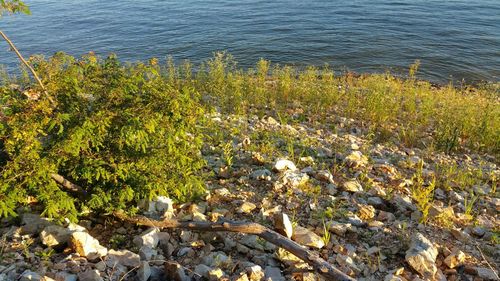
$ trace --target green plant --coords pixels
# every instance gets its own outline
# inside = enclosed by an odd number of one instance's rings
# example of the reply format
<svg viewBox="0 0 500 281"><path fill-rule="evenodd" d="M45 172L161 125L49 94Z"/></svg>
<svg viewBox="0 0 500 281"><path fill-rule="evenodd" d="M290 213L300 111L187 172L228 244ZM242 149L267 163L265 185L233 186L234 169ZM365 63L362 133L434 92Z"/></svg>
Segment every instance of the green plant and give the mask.
<svg viewBox="0 0 500 281"><path fill-rule="evenodd" d="M475 195L473 191L471 190L468 196L464 198L464 213L466 217L470 220L472 220L473 216L473 212L476 201L479 199L479 195Z"/></svg>
<svg viewBox="0 0 500 281"><path fill-rule="evenodd" d="M324 219L322 220L323 232L322 239L326 246L327 245L328 245L331 239L331 234L326 224Z"/></svg>
<svg viewBox="0 0 500 281"><path fill-rule="evenodd" d="M0 124L0 141L4 147L5 159L1 167L0 190L0 216L15 215L14 209L19 205L27 204L26 197L33 196L44 208L43 214L49 217L75 219L79 209L88 209L109 211L127 208L142 199L150 199L159 195L167 195L183 201L192 199L205 189L199 172L205 164L200 153L203 138L198 126L204 122L203 107L198 103L199 95L195 89L184 85L179 81L170 82L161 72L161 68L155 64L122 65L114 55L102 60L92 54L78 60L60 53L47 61L41 58L35 58L31 61L45 80L48 92L56 101L55 107L46 99L26 99L19 93L7 87L0 87L0 105L5 116ZM51 179L53 174L59 174L71 182L80 185L87 195L82 198L69 194Z"/></svg>
<svg viewBox="0 0 500 281"><path fill-rule="evenodd" d="M223 156L226 163L227 167L232 167L233 163L233 151L232 144L230 141L223 146Z"/></svg>
<svg viewBox="0 0 500 281"><path fill-rule="evenodd" d="M36 252L35 255L41 258L43 262L48 262L52 256L55 252L55 250L49 247L50 248L45 249L42 251Z"/></svg>
<svg viewBox="0 0 500 281"><path fill-rule="evenodd" d="M421 214L420 222L423 223L427 222L429 210L432 204L433 199L433 195L435 187L435 179L433 178L429 184L426 184L423 175L423 161L420 161L418 168L412 179L413 183L411 187L411 195L417 206Z"/></svg>
<svg viewBox="0 0 500 281"><path fill-rule="evenodd" d="M10 14L21 13L30 14L30 10L28 6L22 1L18 0L0 0L0 17L5 13Z"/></svg>

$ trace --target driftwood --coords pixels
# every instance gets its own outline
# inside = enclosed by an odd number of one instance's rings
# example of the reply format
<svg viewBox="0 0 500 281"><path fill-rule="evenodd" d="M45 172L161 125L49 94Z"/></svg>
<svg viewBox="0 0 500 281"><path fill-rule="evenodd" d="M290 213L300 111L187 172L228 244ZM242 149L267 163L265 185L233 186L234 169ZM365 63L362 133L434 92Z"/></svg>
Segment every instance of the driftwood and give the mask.
<svg viewBox="0 0 500 281"><path fill-rule="evenodd" d="M184 221L169 219L161 221L154 220L141 216L130 217L121 212L115 212L114 215L121 220L139 225L161 228L172 228L185 229L197 231L218 232L218 231L231 232L256 235L267 241L288 251L304 261L312 267L327 280L346 281L356 281L327 262L317 254L308 250L308 249L268 228L256 223L239 222L231 221L206 222Z"/></svg>

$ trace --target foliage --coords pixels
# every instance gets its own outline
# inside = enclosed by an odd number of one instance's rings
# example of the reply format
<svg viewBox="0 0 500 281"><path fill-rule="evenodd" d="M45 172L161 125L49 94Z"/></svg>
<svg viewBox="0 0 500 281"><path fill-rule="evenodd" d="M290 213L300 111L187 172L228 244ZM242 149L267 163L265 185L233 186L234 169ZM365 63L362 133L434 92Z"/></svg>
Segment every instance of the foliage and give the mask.
<svg viewBox="0 0 500 281"><path fill-rule="evenodd" d="M423 177L423 161L420 161L419 166L412 180L413 184L411 187L411 195L421 213L421 217L420 222L423 223L427 222L428 218L429 210L432 205L434 193L435 185L435 178L430 183L426 183Z"/></svg>
<svg viewBox="0 0 500 281"><path fill-rule="evenodd" d="M0 216L15 215L16 206L28 203L27 198L33 198L44 207L44 216L75 219L79 210L113 210L135 204L140 200L160 195L168 195L180 200L189 200L204 190L199 170L205 165L200 153L202 141L197 125L203 123L203 110L198 102L199 96L194 88L175 80L168 80L165 69L154 63L123 66L114 55L102 60L91 54L79 60L60 53L48 60L36 57L31 61L45 81L46 88L58 104L54 107L45 99L26 98L19 92L8 87L0 87L1 98L0 103L3 116L0 125L0 141L4 146L5 158L1 167L0 192ZM80 201L63 190L50 178L51 173L58 173L87 190L88 197Z"/></svg>
<svg viewBox="0 0 500 281"><path fill-rule="evenodd" d="M0 0L0 17L4 14L10 14L21 13L30 14L30 11L27 5L22 2L23 1L17 0Z"/></svg>

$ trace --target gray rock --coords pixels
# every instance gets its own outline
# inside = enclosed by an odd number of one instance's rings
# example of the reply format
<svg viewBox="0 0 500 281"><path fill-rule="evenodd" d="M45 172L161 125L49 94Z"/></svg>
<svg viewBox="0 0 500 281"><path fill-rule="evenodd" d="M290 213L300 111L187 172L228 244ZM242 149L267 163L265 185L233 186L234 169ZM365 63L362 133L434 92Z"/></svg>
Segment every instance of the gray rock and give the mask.
<svg viewBox="0 0 500 281"><path fill-rule="evenodd" d="M73 274L63 271L56 273L56 280L65 281L77 281L78 278L77 275Z"/></svg>
<svg viewBox="0 0 500 281"><path fill-rule="evenodd" d="M141 265L137 271L136 276L136 280L139 281L147 281L151 275L151 269L148 262L144 261L141 264Z"/></svg>
<svg viewBox="0 0 500 281"><path fill-rule="evenodd" d="M243 202L243 204L237 209L237 213L243 213L247 214L252 212L257 207L254 203L248 202Z"/></svg>
<svg viewBox="0 0 500 281"><path fill-rule="evenodd" d="M330 232L332 232L339 236L344 236L346 232L352 228L352 225L348 223L344 223L333 221L331 221L327 223L327 226Z"/></svg>
<svg viewBox="0 0 500 281"><path fill-rule="evenodd" d="M304 245L304 246L308 246L320 249L324 247L326 245L325 244L321 237L306 228L299 226L295 226L293 234L292 239L298 243Z"/></svg>
<svg viewBox="0 0 500 281"><path fill-rule="evenodd" d="M62 245L68 243L69 240L71 235L72 231L66 228L56 225L50 225L46 227L45 227L41 233L40 232L40 237L41 239L43 244L49 247L53 247L58 245Z"/></svg>
<svg viewBox="0 0 500 281"><path fill-rule="evenodd" d="M194 272L202 277L208 278L208 273L213 269L208 266L203 264L199 264L194 268Z"/></svg>
<svg viewBox="0 0 500 281"><path fill-rule="evenodd" d="M337 191L337 186L335 184L331 183L326 186L326 190L328 194L333 196L333 195L337 194L338 190Z"/></svg>
<svg viewBox="0 0 500 281"><path fill-rule="evenodd" d="M274 222L275 230L279 233L289 238L291 238L293 233L293 227L291 222L287 214L283 213L275 213L274 218Z"/></svg>
<svg viewBox="0 0 500 281"><path fill-rule="evenodd" d="M246 235L240 239L239 242L240 243L248 247L262 251L272 251L276 249L276 246L271 243L268 242L259 238L258 236L254 235Z"/></svg>
<svg viewBox="0 0 500 281"><path fill-rule="evenodd" d="M265 268L265 281L284 281L286 280L284 276L282 274L280 269L276 267L273 267L269 266Z"/></svg>
<svg viewBox="0 0 500 281"><path fill-rule="evenodd" d="M212 267L216 267L230 264L232 262L230 257L228 257L225 253L221 252L212 252L206 256L202 258L202 263L208 266Z"/></svg>
<svg viewBox="0 0 500 281"><path fill-rule="evenodd" d="M106 261L109 267L114 267L111 265L118 264L128 267L139 267L141 264L141 259L139 255L128 250L120 250L118 251L111 249L108 254L107 261Z"/></svg>
<svg viewBox="0 0 500 281"><path fill-rule="evenodd" d="M173 213L174 211L173 202L174 204L173 200L167 197L163 196L158 196L155 201L155 208L157 212L161 213L165 213L169 212Z"/></svg>
<svg viewBox="0 0 500 281"><path fill-rule="evenodd" d="M22 281L40 281L42 278L43 277L39 274L35 272L29 270L25 270L21 275L19 280Z"/></svg>
<svg viewBox="0 0 500 281"><path fill-rule="evenodd" d="M486 232L485 229L479 226L475 226L477 227L472 228L472 233L473 235L478 237L482 237L484 236Z"/></svg>
<svg viewBox="0 0 500 281"><path fill-rule="evenodd" d="M259 169L261 170L256 170L251 173L250 176L253 179L257 180L261 180L270 181L271 180L271 176L272 174L269 170L265 169Z"/></svg>
<svg viewBox="0 0 500 281"><path fill-rule="evenodd" d="M144 246L148 247L152 249L156 248L159 242L159 238L158 233L160 232L158 228L150 228L134 238L133 241L135 245L139 248Z"/></svg>
<svg viewBox="0 0 500 281"><path fill-rule="evenodd" d="M345 159L346 163L351 167L355 168L360 167L362 167L368 164L368 158L365 156L359 151L352 151L350 155L348 155Z"/></svg>
<svg viewBox="0 0 500 281"><path fill-rule="evenodd" d="M297 169L295 165L292 161L285 159L278 159L273 168L275 170L280 172L288 170L293 171L294 171Z"/></svg>
<svg viewBox="0 0 500 281"><path fill-rule="evenodd" d="M222 278L225 274L220 268L216 268L209 271L208 276L209 281L218 281L222 279Z"/></svg>
<svg viewBox="0 0 500 281"><path fill-rule="evenodd" d="M153 249L148 246L142 246L139 250L139 255L142 260L148 261L152 259L152 257L156 255L157 253L157 251Z"/></svg>
<svg viewBox="0 0 500 281"><path fill-rule="evenodd" d="M350 180L352 181L348 181L344 182L343 187L344 190L350 192L355 193L364 191L360 183L356 180Z"/></svg>
<svg viewBox="0 0 500 281"><path fill-rule="evenodd" d="M481 267L476 267L475 269L477 273L478 277L482 278L484 280L500 280L496 272L489 268Z"/></svg>
<svg viewBox="0 0 500 281"><path fill-rule="evenodd" d="M179 263L172 261L167 261L165 264L165 271L167 278L168 276L167 280L178 281L190 281L191 279L190 277L186 275L185 270Z"/></svg>
<svg viewBox="0 0 500 281"><path fill-rule="evenodd" d="M419 273L423 276L427 278L433 278L437 271L436 263L436 258L438 254L438 249L425 237L421 233L416 233L412 238L410 247L406 253L405 258L408 263Z"/></svg>
<svg viewBox="0 0 500 281"><path fill-rule="evenodd" d="M38 215L36 214L26 213L22 215L22 224L20 232L22 234L27 234L31 235L39 233L47 226L51 225L53 223L48 220L44 218L42 218Z"/></svg>
<svg viewBox="0 0 500 281"><path fill-rule="evenodd" d="M379 207L384 205L384 201L379 197L369 197L367 200L367 202L368 204L373 206L375 207Z"/></svg>
<svg viewBox="0 0 500 281"><path fill-rule="evenodd" d="M86 257L90 260L94 260L107 255L108 251L107 249L99 244L99 241L94 238L86 232L72 232L70 238L70 243L69 243L72 248L76 252L81 256Z"/></svg>
<svg viewBox="0 0 500 281"><path fill-rule="evenodd" d="M283 177L283 182L293 188L297 187L304 184L309 180L309 176L305 173L299 172L290 171L286 171Z"/></svg>
<svg viewBox="0 0 500 281"><path fill-rule="evenodd" d="M78 276L79 281L103 281L103 279L100 275L99 271L97 270L87 270L79 273Z"/></svg>
<svg viewBox="0 0 500 281"><path fill-rule="evenodd" d="M334 183L334 179L332 174L329 171L325 170L320 170L322 171L318 171L318 173L316 175L316 179L317 179L321 181L330 183Z"/></svg>
<svg viewBox="0 0 500 281"><path fill-rule="evenodd" d="M257 265L252 265L254 266L248 267L245 269L247 273L248 277L250 281L259 281L263 279L264 277L264 272L261 266Z"/></svg>

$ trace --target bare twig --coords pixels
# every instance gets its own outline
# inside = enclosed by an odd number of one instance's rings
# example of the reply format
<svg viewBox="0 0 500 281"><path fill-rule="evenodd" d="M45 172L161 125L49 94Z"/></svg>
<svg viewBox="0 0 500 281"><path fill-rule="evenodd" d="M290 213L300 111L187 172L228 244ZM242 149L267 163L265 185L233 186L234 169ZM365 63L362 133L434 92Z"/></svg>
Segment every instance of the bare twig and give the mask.
<svg viewBox="0 0 500 281"><path fill-rule="evenodd" d="M162 228L172 228L185 229L197 231L218 232L218 231L229 232L233 232L256 235L271 243L288 251L304 261L312 267L327 280L350 281L355 280L327 262L315 253L310 251L301 245L287 238L268 228L256 223L228 221L209 222L181 221L170 219L159 221L154 220L141 216L130 217L121 212L115 212L114 215L118 218L125 221L136 224L146 226Z"/></svg>
<svg viewBox="0 0 500 281"><path fill-rule="evenodd" d="M500 278L496 271L488 261L480 248L478 243L476 242L475 241L475 245L482 257L484 261L485 261L488 266L492 271L498 280L499 278L500 280Z"/></svg>
<svg viewBox="0 0 500 281"><path fill-rule="evenodd" d="M83 196L85 196L86 195L86 191L81 187L69 181L59 174L53 173L50 175L53 180L69 191L80 195Z"/></svg>
<svg viewBox="0 0 500 281"><path fill-rule="evenodd" d="M49 95L41 80L35 71L31 66L24 58L18 50L12 41L8 38L6 34L0 30L0 34L6 42L10 45L11 49L15 52L17 56L21 61L30 71L34 77L35 79L42 89L44 93L52 104L54 104L54 101Z"/></svg>

